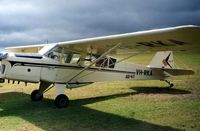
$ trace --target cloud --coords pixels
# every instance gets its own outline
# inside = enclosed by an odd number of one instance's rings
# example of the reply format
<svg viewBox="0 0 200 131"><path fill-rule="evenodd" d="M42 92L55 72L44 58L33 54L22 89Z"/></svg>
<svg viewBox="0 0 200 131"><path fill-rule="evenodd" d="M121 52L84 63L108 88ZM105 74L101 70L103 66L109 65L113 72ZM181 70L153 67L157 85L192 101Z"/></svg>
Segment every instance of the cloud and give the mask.
<svg viewBox="0 0 200 131"><path fill-rule="evenodd" d="M0 47L44 43L47 41L52 42L64 41L76 39L121 33L131 32L171 26L186 25L191 24L200 25L200 8L199 6L200 2L196 0L185 1L181 0L156 0L152 1L146 0L141 1L139 0L128 0L124 1L120 0L110 0L108 1L104 0L100 1L94 0L61 0L57 1L53 0L44 1L40 0L34 0L30 1L24 0L0 0Z"/></svg>

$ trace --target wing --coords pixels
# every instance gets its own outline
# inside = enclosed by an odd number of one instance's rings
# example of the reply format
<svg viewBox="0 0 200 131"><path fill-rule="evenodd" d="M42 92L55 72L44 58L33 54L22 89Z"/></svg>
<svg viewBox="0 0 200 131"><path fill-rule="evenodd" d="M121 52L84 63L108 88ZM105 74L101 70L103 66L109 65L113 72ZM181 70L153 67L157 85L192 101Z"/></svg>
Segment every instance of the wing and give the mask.
<svg viewBox="0 0 200 131"><path fill-rule="evenodd" d="M101 54L105 52L107 50L119 43L121 43L120 48L122 50L132 49L138 51L148 51L169 50L188 50L192 49L199 48L200 41L199 36L200 38L200 27L198 26L188 25L186 26L182 26L167 28L153 30L137 32L124 34L116 35L101 37L72 41L62 42L58 43L57 46L67 48L74 51L82 53L86 53Z"/></svg>
<svg viewBox="0 0 200 131"><path fill-rule="evenodd" d="M23 46L9 47L5 48L6 51L13 52L17 52L32 53L38 53L43 47L47 45L48 44L42 44L40 45L33 45Z"/></svg>
<svg viewBox="0 0 200 131"><path fill-rule="evenodd" d="M182 50L199 49L200 45L200 38L199 40L200 34L200 27L198 26L189 25L187 26L182 26L167 28L153 30L137 32L124 34L115 35L86 39L71 41L62 42L51 44L52 45L56 45L60 47L63 47L76 52L83 53L90 53L98 55L102 54L109 49L118 44L121 43L120 48L122 50L132 49L135 51L148 51L169 50ZM12 52L29 52L36 53L40 50L45 46L49 46L49 44L43 44L41 45L34 45L26 46L10 47L5 49ZM116 52L111 52L114 53Z"/></svg>

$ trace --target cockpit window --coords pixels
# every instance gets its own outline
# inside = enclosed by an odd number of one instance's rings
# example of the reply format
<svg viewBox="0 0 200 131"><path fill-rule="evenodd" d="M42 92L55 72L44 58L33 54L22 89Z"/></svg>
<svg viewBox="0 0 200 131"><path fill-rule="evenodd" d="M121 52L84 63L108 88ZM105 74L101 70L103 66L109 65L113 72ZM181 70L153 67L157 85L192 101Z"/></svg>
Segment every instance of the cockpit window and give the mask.
<svg viewBox="0 0 200 131"><path fill-rule="evenodd" d="M54 60L58 61L62 63L66 63L77 64L78 61L80 57L80 54L73 53L73 52L67 49L59 47L56 47L54 48L45 54L45 56L46 56Z"/></svg>
<svg viewBox="0 0 200 131"><path fill-rule="evenodd" d="M72 64L77 64L83 66L89 66L92 62L98 58L97 56L91 55L81 56L81 54L79 54L65 48L60 47L56 47L46 53L45 56L59 62L63 64L67 63ZM105 57L100 60L99 60L93 65L91 65L95 67L106 68L114 68L117 60L113 58L109 57Z"/></svg>

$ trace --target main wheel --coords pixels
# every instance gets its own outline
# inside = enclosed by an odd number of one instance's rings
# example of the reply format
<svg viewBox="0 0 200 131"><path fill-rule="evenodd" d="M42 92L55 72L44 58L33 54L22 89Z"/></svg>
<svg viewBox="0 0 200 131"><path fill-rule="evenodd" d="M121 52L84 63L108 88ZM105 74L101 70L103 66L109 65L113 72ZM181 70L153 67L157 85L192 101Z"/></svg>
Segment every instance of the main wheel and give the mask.
<svg viewBox="0 0 200 131"><path fill-rule="evenodd" d="M170 85L170 87L171 89L174 85L172 82Z"/></svg>
<svg viewBox="0 0 200 131"><path fill-rule="evenodd" d="M39 95L39 90L34 90L31 94L31 100L34 101L41 101L43 98L43 94L41 95Z"/></svg>
<svg viewBox="0 0 200 131"><path fill-rule="evenodd" d="M57 96L55 100L55 106L58 108L64 108L68 106L69 104L69 99L66 95L62 94L61 94Z"/></svg>

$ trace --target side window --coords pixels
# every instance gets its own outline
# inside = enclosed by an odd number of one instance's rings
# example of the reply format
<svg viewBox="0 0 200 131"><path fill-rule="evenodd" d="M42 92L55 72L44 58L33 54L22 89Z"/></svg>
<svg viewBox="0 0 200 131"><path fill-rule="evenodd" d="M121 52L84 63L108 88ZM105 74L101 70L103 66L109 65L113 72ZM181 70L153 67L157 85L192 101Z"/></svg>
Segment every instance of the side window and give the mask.
<svg viewBox="0 0 200 131"><path fill-rule="evenodd" d="M109 68L114 68L115 66L115 64L117 60L113 58L110 57L109 60Z"/></svg>
<svg viewBox="0 0 200 131"><path fill-rule="evenodd" d="M73 53L67 53L69 54L64 54L65 56L64 57L65 63L70 63L73 57Z"/></svg>
<svg viewBox="0 0 200 131"><path fill-rule="evenodd" d="M106 57L102 59L97 62L96 63L96 67L107 67L108 65L108 59Z"/></svg>
<svg viewBox="0 0 200 131"><path fill-rule="evenodd" d="M73 54L73 56L72 56L70 64L79 64L81 55L79 54Z"/></svg>
<svg viewBox="0 0 200 131"><path fill-rule="evenodd" d="M96 67L101 67L106 68L106 67L110 68L114 68L115 66L115 64L117 60L113 58L109 57L106 57L100 60L96 63Z"/></svg>

